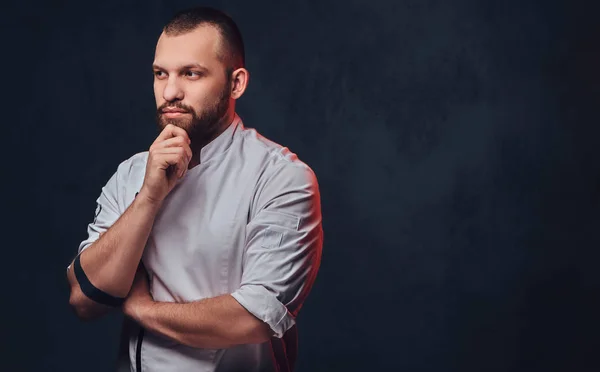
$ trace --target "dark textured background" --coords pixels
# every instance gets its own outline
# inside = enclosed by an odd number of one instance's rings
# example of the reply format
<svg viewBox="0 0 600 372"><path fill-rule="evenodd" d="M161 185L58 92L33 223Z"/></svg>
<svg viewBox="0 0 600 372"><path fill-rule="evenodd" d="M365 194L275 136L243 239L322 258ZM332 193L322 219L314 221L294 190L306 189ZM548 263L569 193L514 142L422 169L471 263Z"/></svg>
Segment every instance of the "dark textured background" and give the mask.
<svg viewBox="0 0 600 372"><path fill-rule="evenodd" d="M600 255L600 156L599 143L600 96L598 8L592 1L468 0L314 1L207 2L228 11L238 22L246 41L250 86L237 108L247 125L296 152L318 175L322 193L325 235L323 262L316 284L299 318L300 342L298 371L599 371ZM93 323L80 323L69 309L65 271L95 211L95 198L120 161L148 148L155 136L151 64L160 27L177 10L200 3L190 1L35 1L6 3L2 12L2 55L3 207L0 371L108 371L113 364L120 321L118 313Z"/></svg>

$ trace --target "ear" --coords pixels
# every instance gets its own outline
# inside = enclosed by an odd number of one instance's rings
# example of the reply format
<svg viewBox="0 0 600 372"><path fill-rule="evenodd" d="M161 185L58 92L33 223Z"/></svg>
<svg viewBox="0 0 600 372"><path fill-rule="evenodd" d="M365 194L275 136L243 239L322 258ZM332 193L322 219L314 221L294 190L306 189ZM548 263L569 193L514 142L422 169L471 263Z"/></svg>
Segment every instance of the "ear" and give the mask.
<svg viewBox="0 0 600 372"><path fill-rule="evenodd" d="M232 88L231 94L231 98L236 99L241 97L245 91L248 84L249 78L249 72L244 68L240 68L233 71L231 78L232 83L231 90Z"/></svg>

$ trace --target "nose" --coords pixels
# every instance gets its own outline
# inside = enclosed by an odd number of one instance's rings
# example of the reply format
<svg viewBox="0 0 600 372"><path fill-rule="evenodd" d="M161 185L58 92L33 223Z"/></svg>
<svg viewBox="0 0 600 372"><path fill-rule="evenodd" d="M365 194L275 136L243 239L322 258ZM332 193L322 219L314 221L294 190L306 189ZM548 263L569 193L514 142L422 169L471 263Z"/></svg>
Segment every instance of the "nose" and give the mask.
<svg viewBox="0 0 600 372"><path fill-rule="evenodd" d="M177 100L183 100L183 91L179 85L176 76L170 76L164 88L163 97L166 101L171 102Z"/></svg>

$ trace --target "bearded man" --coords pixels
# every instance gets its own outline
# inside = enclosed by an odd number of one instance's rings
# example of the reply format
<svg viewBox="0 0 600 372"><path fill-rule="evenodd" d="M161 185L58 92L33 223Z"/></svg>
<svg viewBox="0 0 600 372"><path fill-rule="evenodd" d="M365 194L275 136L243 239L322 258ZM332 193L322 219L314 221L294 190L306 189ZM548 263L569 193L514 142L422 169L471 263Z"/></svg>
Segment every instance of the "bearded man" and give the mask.
<svg viewBox="0 0 600 372"><path fill-rule="evenodd" d="M314 172L288 149L261 136L256 130L245 127L235 109L235 101L243 95L249 80L241 34L232 19L222 12L211 8L200 7L179 12L166 25L157 42L153 67L159 134L148 151L136 154L121 163L98 196L95 218L88 226L88 237L80 244L77 255L66 272L71 289L70 304L81 319L95 319L115 308L121 309L126 316L123 329L122 371L292 371L296 357L297 339L296 317L313 284L320 264L323 238L319 190Z"/></svg>

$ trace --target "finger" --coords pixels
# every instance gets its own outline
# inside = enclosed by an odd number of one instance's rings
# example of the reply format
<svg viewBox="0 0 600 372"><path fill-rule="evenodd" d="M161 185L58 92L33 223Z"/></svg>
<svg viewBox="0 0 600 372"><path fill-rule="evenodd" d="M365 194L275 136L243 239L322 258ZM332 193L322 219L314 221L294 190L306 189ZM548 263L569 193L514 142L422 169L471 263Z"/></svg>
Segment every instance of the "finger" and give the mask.
<svg viewBox="0 0 600 372"><path fill-rule="evenodd" d="M188 141L184 138L180 136L170 138L161 142L155 143L151 146L150 151L155 150L172 147L180 147L184 148L189 157L191 158L192 154L191 148Z"/></svg>
<svg viewBox="0 0 600 372"><path fill-rule="evenodd" d="M153 154L153 161L158 162L160 169L166 170L170 167L174 167L175 169L167 173L174 172L178 178L182 178L186 170L190 161L191 157L185 150L180 147L172 147L163 149L155 150Z"/></svg>
<svg viewBox="0 0 600 372"><path fill-rule="evenodd" d="M174 172L179 175L183 169L188 161L186 158L179 153L169 153L167 154L160 154L156 156L154 160L160 169L165 170L170 175L172 171L168 171L169 167L173 167Z"/></svg>
<svg viewBox="0 0 600 372"><path fill-rule="evenodd" d="M163 148L153 149L152 153L152 157L156 159L160 159L160 156L167 155L175 154L180 156L189 162L192 156L191 150L187 149L183 147L169 147ZM175 164L170 164L173 165Z"/></svg>
<svg viewBox="0 0 600 372"><path fill-rule="evenodd" d="M169 138L160 142L158 142L153 146L156 148L176 147L177 146L183 147L184 146L189 146L189 142L185 137L181 136L177 136L175 137Z"/></svg>
<svg viewBox="0 0 600 372"><path fill-rule="evenodd" d="M167 139L178 136L182 136L183 137L189 141L190 140L188 135L186 131L183 129L172 124L168 124L161 132L158 136L154 142L154 143L161 142Z"/></svg>
<svg viewBox="0 0 600 372"><path fill-rule="evenodd" d="M177 178L179 179L183 178L183 177L187 171L188 165L190 160L186 157L181 157L177 167Z"/></svg>

